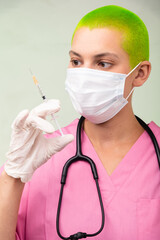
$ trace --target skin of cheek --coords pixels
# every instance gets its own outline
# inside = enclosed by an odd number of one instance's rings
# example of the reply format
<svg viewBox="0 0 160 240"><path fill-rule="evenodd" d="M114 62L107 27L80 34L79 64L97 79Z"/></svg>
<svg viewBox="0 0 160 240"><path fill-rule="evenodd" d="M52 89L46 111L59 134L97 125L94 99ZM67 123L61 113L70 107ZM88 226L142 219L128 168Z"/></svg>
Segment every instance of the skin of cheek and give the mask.
<svg viewBox="0 0 160 240"><path fill-rule="evenodd" d="M133 88L133 79L134 81L133 76L129 76L125 79L124 94L124 98L128 98L127 97L132 90ZM128 101L130 99L129 97Z"/></svg>

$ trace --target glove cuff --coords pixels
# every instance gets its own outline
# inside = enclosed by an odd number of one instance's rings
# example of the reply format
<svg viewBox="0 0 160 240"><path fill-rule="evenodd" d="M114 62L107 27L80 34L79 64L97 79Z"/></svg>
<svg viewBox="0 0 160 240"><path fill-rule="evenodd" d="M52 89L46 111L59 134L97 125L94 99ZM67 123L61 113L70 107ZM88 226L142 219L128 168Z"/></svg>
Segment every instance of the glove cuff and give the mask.
<svg viewBox="0 0 160 240"><path fill-rule="evenodd" d="M24 173L17 171L15 170L17 170L16 167L11 166L8 161L4 166L4 169L6 173L10 176L14 178L20 178L21 180L21 182L25 183L31 180L33 173L25 172L27 173L22 172Z"/></svg>

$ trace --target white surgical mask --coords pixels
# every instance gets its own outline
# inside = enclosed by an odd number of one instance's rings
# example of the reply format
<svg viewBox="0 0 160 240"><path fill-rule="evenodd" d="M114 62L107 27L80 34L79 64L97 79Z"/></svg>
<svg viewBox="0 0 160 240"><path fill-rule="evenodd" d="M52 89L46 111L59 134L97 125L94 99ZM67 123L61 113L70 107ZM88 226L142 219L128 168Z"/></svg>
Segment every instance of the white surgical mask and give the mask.
<svg viewBox="0 0 160 240"><path fill-rule="evenodd" d="M67 69L67 75L65 84L65 88L69 94L73 105L76 111L90 121L96 124L102 123L114 117L128 102L127 100L134 89L130 92L126 99L123 97L124 93L125 79L138 67L140 63L133 69L127 74L125 74L96 70L88 68L71 68Z"/></svg>

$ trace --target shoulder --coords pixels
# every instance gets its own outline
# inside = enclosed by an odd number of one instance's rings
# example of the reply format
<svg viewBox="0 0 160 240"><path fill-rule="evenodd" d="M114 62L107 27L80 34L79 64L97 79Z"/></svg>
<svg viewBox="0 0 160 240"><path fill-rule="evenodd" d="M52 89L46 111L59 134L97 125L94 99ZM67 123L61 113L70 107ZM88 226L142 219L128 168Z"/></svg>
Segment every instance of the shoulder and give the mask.
<svg viewBox="0 0 160 240"><path fill-rule="evenodd" d="M76 133L77 126L79 119L74 119L76 120L73 120L70 124L63 128L62 129L63 133L66 134L72 134Z"/></svg>

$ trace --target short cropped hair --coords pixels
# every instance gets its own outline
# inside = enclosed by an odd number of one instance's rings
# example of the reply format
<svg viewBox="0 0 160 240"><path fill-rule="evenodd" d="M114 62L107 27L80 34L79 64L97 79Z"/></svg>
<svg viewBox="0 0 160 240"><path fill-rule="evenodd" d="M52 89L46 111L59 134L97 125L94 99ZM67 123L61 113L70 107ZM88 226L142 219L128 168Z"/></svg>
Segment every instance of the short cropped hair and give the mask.
<svg viewBox="0 0 160 240"><path fill-rule="evenodd" d="M147 29L144 23L136 14L132 12L127 9L114 5L110 5L102 7L101 7L94 10L85 15L79 22L76 27L72 37L72 41L77 30L83 27L88 27L90 30L96 28L108 28L117 30L121 32L122 32L123 38L122 44L122 48L128 53L130 62L130 67L133 68L140 62L142 61L149 60L149 37Z"/></svg>

